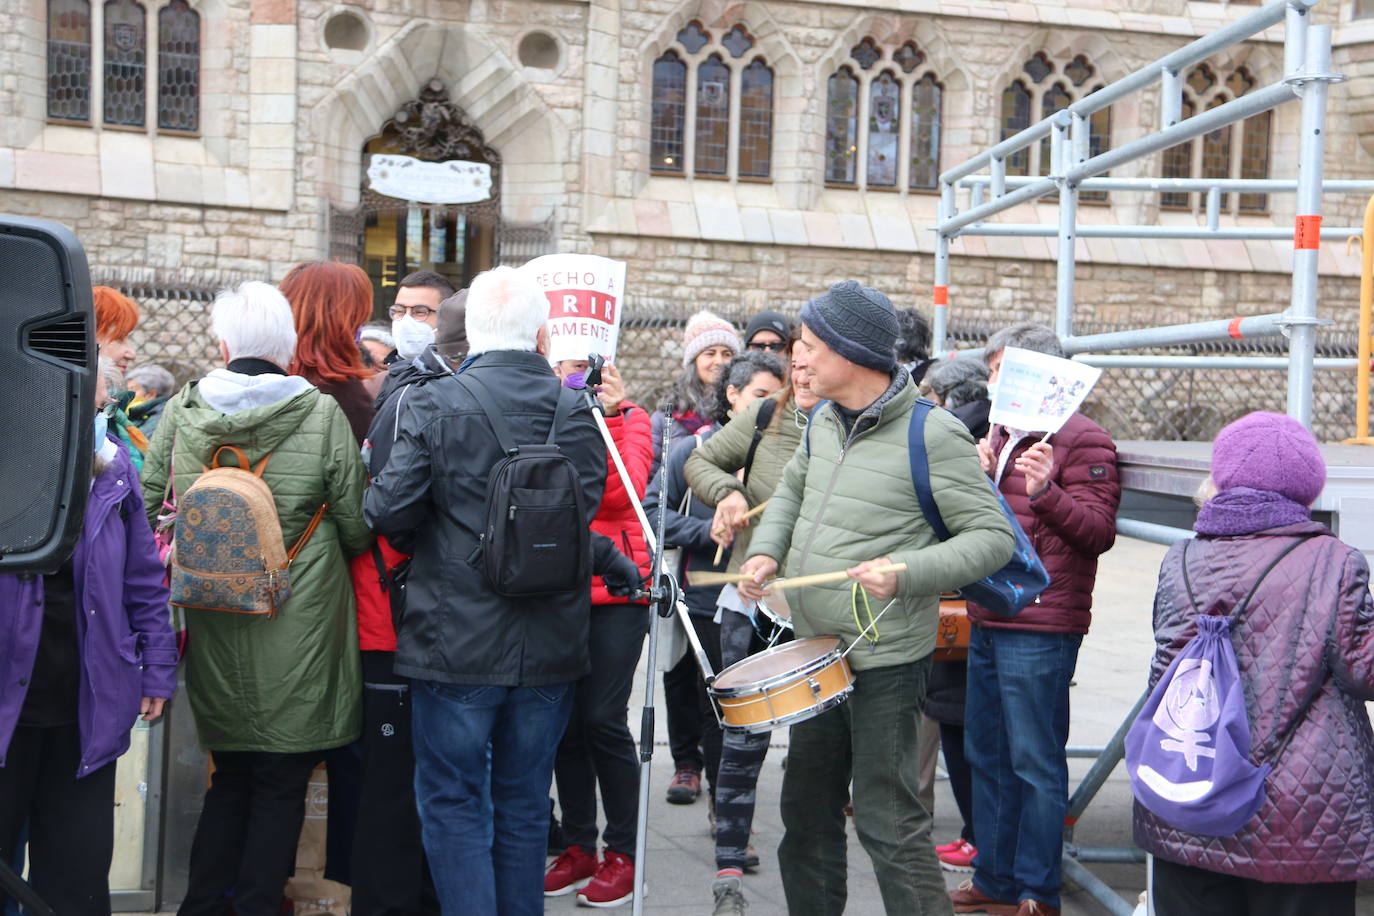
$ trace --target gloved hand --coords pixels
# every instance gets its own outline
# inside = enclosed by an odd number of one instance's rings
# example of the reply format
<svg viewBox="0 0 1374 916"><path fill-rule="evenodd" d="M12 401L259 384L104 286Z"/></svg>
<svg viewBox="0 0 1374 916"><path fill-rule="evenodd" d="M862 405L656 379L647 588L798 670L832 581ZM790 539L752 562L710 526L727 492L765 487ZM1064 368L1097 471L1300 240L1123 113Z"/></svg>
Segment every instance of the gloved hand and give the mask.
<svg viewBox="0 0 1374 916"><path fill-rule="evenodd" d="M642 586L643 581L637 565L629 558L615 549L612 555L606 557L604 561L607 568L600 570L602 580L609 594L615 597L629 597Z"/></svg>

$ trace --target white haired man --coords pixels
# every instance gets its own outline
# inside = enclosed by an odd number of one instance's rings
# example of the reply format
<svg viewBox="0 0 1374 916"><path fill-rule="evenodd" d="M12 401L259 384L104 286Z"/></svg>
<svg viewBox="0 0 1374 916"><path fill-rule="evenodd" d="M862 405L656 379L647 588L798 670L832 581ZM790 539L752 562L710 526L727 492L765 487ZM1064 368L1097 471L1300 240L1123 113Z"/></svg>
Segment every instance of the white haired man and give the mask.
<svg viewBox="0 0 1374 916"><path fill-rule="evenodd" d="M505 455L478 391L517 444L544 444L563 398L566 417L557 426L555 444L576 468L588 525L600 504L606 476L606 453L592 416L570 390L566 393L547 363L547 301L533 281L511 267L498 267L473 280L467 300L466 324L471 360L463 375L437 379L411 391L390 458L365 495L365 515L375 531L387 537L413 536L415 548L394 666L395 673L412 679L412 728L416 759L416 790L425 849L445 913L542 914L549 791L557 747L572 708L573 684L589 672L590 570L567 590L533 597L498 595L474 558L486 518L487 483L492 469Z"/></svg>

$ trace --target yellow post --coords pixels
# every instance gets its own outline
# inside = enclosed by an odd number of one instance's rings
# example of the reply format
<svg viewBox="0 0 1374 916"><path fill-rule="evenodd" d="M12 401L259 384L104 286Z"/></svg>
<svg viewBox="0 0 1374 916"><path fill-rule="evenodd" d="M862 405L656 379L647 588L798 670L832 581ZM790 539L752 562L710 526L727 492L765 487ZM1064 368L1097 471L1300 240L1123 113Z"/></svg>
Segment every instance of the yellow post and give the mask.
<svg viewBox="0 0 1374 916"><path fill-rule="evenodd" d="M1363 227L1363 234L1360 240L1362 267L1360 290L1359 342L1357 371L1356 434L1354 438L1345 440L1345 444L1374 445L1374 440L1370 436L1371 336L1374 327L1374 195L1366 206Z"/></svg>

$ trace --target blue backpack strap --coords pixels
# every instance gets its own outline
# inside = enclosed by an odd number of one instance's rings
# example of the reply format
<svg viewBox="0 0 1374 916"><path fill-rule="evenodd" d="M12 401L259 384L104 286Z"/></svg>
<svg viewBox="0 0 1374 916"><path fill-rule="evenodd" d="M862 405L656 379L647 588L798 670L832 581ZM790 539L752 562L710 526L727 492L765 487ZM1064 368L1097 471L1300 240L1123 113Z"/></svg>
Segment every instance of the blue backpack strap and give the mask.
<svg viewBox="0 0 1374 916"><path fill-rule="evenodd" d="M826 400L821 400L809 411L807 426L804 435L805 453L809 459L811 454L810 441L810 434L813 420L820 409L829 402Z"/></svg>
<svg viewBox="0 0 1374 916"><path fill-rule="evenodd" d="M909 456L913 483L917 499L926 522L940 541L947 541L951 536L942 519L931 488L929 461L924 439L924 430L927 417L936 405L924 399L917 399L911 415L908 432L909 446Z"/></svg>

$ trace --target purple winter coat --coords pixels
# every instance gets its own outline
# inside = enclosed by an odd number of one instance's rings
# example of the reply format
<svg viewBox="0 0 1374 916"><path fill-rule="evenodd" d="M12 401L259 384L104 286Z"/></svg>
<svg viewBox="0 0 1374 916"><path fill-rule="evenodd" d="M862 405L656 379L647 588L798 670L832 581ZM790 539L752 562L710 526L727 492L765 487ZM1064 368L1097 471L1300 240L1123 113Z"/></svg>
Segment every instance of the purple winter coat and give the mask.
<svg viewBox="0 0 1374 916"><path fill-rule="evenodd" d="M145 514L138 477L123 445L105 471L93 481L82 532L73 557L74 583L81 611L76 624L81 666L78 719L82 753L77 778L91 773L123 754L129 747L131 729L138 716L142 696L168 698L174 694L178 653L168 611L169 596L154 540ZM0 575L0 732L0 763L2 767L24 702L35 661L43 620L43 581L41 576Z"/></svg>
<svg viewBox="0 0 1374 916"><path fill-rule="evenodd" d="M1278 883L1344 882L1374 877L1374 735L1363 702L1374 699L1374 602L1369 591L1369 570L1363 555L1332 537L1318 537L1298 547L1266 578L1233 635L1252 736L1252 762L1270 762L1274 768L1266 781L1267 801L1236 835L1220 838L1201 837L1172 828L1137 803L1134 814L1135 843L1162 859L1232 876ZM1188 550L1189 575L1199 608L1209 614L1229 614L1295 534L1328 530L1320 524L1304 522L1237 537L1199 537ZM1163 560L1155 602L1154 625L1157 647L1149 679L1152 688L1196 629L1182 574L1182 544L1176 544ZM1290 743L1278 761L1271 756L1295 722L1299 722Z"/></svg>

